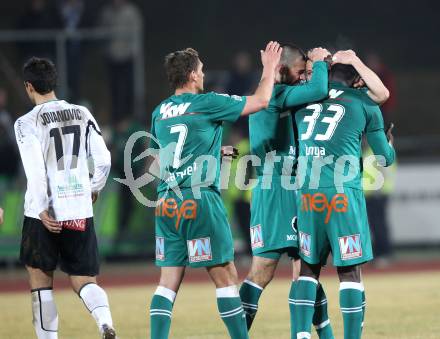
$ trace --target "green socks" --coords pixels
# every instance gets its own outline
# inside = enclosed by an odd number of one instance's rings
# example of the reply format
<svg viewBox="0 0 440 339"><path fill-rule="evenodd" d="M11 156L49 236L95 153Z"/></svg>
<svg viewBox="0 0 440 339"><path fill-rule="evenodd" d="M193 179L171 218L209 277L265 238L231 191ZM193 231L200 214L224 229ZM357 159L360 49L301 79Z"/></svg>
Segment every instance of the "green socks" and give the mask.
<svg viewBox="0 0 440 339"><path fill-rule="evenodd" d="M362 288L362 316L361 331L363 330L364 324L365 314L366 306L365 291L364 287L363 282L361 282Z"/></svg>
<svg viewBox="0 0 440 339"><path fill-rule="evenodd" d="M295 298L296 285L297 281L293 280L292 279L291 286L289 293L289 300L290 320L291 334L291 338L296 338L296 324L294 314L294 306L293 302Z"/></svg>
<svg viewBox="0 0 440 339"><path fill-rule="evenodd" d="M261 295L263 291L262 287L246 279L242 284L239 292L246 318L247 329L249 330L251 327L256 314L258 309L258 302Z"/></svg>
<svg viewBox="0 0 440 339"><path fill-rule="evenodd" d="M245 315L239 294L236 285L230 286L216 289L217 301L218 308L220 315L228 330L231 339L249 339L247 328Z"/></svg>
<svg viewBox="0 0 440 339"><path fill-rule="evenodd" d="M173 305L176 296L175 292L167 288L160 286L158 286L154 295L151 302L150 309L150 317L151 339L167 339L169 335L170 328L171 322L171 317Z"/></svg>
<svg viewBox="0 0 440 339"><path fill-rule="evenodd" d="M295 324L294 328L291 334L292 339L311 339L311 328L314 311L315 302L317 294L318 281L315 279L310 277L300 276L298 280L294 283L292 283L293 297L289 299L289 303L293 306L293 316Z"/></svg>
<svg viewBox="0 0 440 339"><path fill-rule="evenodd" d="M340 305L343 317L344 329L344 339L357 339L361 337L361 332L363 317L363 300L362 296L363 290L363 286L361 283L351 282L340 282Z"/></svg>
<svg viewBox="0 0 440 339"><path fill-rule="evenodd" d="M319 282L318 286L315 304L315 309L313 319L313 324L320 339L333 339L334 337L330 323L328 315L327 304L327 299L325 293L321 284Z"/></svg>

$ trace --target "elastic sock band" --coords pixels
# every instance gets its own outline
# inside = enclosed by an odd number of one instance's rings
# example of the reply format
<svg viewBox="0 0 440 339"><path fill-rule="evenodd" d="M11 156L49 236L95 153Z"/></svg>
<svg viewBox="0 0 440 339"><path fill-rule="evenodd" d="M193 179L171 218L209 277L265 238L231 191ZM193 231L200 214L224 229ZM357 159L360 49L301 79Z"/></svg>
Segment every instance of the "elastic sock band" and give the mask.
<svg viewBox="0 0 440 339"><path fill-rule="evenodd" d="M167 299L173 304L176 297L176 292L172 290L162 286L158 286L155 292L155 295L158 295L163 297Z"/></svg>
<svg viewBox="0 0 440 339"><path fill-rule="evenodd" d="M244 283L245 283L256 288L260 290L263 290L264 288L253 282L249 280L244 280L243 284Z"/></svg>
<svg viewBox="0 0 440 339"><path fill-rule="evenodd" d="M353 282L341 282L340 285L340 290L347 289L355 289L360 291L364 291L364 288L362 284L361 283Z"/></svg>
<svg viewBox="0 0 440 339"><path fill-rule="evenodd" d="M298 279L298 281L307 281L315 283L317 286L318 284L318 280L315 279L311 277L304 276L300 276Z"/></svg>
<svg viewBox="0 0 440 339"><path fill-rule="evenodd" d="M217 298L232 298L239 297L239 293L237 288L236 285L232 285L225 287L216 289L216 294Z"/></svg>

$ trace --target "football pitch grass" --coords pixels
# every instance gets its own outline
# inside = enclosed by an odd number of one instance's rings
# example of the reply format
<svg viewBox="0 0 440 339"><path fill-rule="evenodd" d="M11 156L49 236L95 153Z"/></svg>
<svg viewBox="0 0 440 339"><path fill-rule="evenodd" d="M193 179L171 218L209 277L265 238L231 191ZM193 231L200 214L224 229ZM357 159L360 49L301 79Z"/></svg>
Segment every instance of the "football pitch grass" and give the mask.
<svg viewBox="0 0 440 339"><path fill-rule="evenodd" d="M363 338L439 338L440 328L439 316L440 302L440 272L384 274L368 275L364 277L367 300L367 311ZM170 338L228 338L226 331L217 311L214 287L211 283L184 283L175 303ZM155 286L150 285L128 287L107 287L114 321L120 339L140 338L149 338L149 320L146 312ZM256 320L250 334L250 338L290 338L288 305L287 298L290 285L289 279L275 279L263 294ZM60 318L59 339L78 339L99 338L95 323L84 307L81 300L70 290L61 290L54 293ZM29 293L0 293L0 338L10 339L33 338L34 334L31 319L31 305ZM342 338L342 320L338 305L338 284L336 276L325 276L321 279L328 296L330 316L336 338ZM312 337L317 337L314 331Z"/></svg>

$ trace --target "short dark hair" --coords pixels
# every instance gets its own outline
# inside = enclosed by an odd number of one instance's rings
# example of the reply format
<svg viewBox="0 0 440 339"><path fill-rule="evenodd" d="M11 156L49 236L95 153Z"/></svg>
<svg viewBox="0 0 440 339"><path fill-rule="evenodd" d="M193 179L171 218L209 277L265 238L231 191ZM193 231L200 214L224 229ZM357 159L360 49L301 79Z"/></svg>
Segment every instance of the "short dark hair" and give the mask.
<svg viewBox="0 0 440 339"><path fill-rule="evenodd" d="M57 73L56 68L53 62L48 59L35 57L32 57L24 64L23 69L23 76L24 82L30 83L35 88L36 92L42 95L52 92L56 88L57 78Z"/></svg>
<svg viewBox="0 0 440 339"><path fill-rule="evenodd" d="M197 70L198 65L200 61L198 52L192 48L188 48L178 51L172 52L165 57L165 61L164 65L169 83L173 90L177 89L182 87L188 82L190 73Z"/></svg>
<svg viewBox="0 0 440 339"><path fill-rule="evenodd" d="M295 62L298 60L306 61L307 58L305 52L298 46L294 44L288 43L282 45L283 50L281 55L280 62L281 65L290 67Z"/></svg>
<svg viewBox="0 0 440 339"><path fill-rule="evenodd" d="M356 80L359 76L359 74L352 65L338 64L334 64L331 68L329 72L329 79L333 81L340 81L345 83L346 85L351 87Z"/></svg>

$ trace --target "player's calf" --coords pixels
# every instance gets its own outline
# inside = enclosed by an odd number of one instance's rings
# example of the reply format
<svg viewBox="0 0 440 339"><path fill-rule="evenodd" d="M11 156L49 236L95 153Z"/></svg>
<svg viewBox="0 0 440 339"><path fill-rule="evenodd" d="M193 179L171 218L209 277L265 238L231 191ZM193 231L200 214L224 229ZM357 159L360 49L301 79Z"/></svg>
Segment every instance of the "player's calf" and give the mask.
<svg viewBox="0 0 440 339"><path fill-rule="evenodd" d="M208 267L208 272L216 287L217 304L220 315L227 328L229 334L232 339L245 339L249 338L246 324L245 315L242 304L236 284L238 277L235 266L231 261L230 263Z"/></svg>
<svg viewBox="0 0 440 339"><path fill-rule="evenodd" d="M56 306L54 301L52 287L42 287L42 288L31 289L32 301L33 323L36 333L38 339L58 339L58 315Z"/></svg>
<svg viewBox="0 0 440 339"><path fill-rule="evenodd" d="M297 339L307 339L311 338L311 327L313 319L318 286L318 282L321 266L320 264L314 265L309 264L303 260L301 260L301 265L300 276L293 286L292 296L289 300L291 315L291 337Z"/></svg>
<svg viewBox="0 0 440 339"><path fill-rule="evenodd" d="M258 310L258 305L259 299L264 289L272 279L278 262L279 261L263 257L253 256L251 269L247 277L244 281L240 289L240 296L246 316L246 322L248 331L251 327L254 319Z"/></svg>
<svg viewBox="0 0 440 339"><path fill-rule="evenodd" d="M113 328L113 323L107 293L99 286L98 286L94 277L87 277L71 276L72 286L82 300L87 309L95 320L99 330L103 338L116 338L115 332ZM88 281L81 285L81 287L77 288L79 282L84 281Z"/></svg>
<svg viewBox="0 0 440 339"><path fill-rule="evenodd" d="M168 338L171 324L171 319L174 302L185 272L185 266L180 267L161 267L161 273L159 285L156 290L152 298L150 306L150 335L151 339L164 339Z"/></svg>
<svg viewBox="0 0 440 339"><path fill-rule="evenodd" d="M52 287L53 283L53 271L46 272L39 269L28 266L26 266L29 276L29 281L31 289L32 303L33 323L35 330L38 339L54 339L58 338L58 315L56 305L54 300Z"/></svg>
<svg viewBox="0 0 440 339"><path fill-rule="evenodd" d="M352 266L342 267L338 267L338 273L340 281L340 306L343 317L344 329L344 338L349 339L356 339L361 337L365 297L363 284L361 283L360 268L357 264Z"/></svg>

